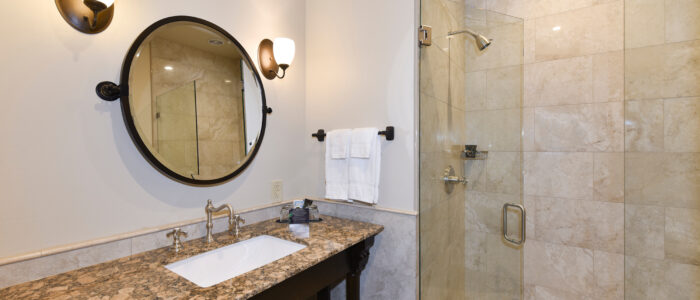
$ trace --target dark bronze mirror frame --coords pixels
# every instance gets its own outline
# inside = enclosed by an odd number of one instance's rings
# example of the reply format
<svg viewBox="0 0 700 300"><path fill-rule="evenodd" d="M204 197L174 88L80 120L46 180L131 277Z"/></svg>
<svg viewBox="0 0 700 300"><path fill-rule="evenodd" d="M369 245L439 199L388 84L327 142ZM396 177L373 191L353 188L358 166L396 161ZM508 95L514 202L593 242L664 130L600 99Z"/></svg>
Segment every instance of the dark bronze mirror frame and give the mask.
<svg viewBox="0 0 700 300"><path fill-rule="evenodd" d="M205 20L189 16L174 16L162 19L151 25L142 32L132 44L124 60L120 77L121 85L104 81L97 84L96 91L99 97L106 101L113 101L117 99L121 99L122 114L128 133L140 152L152 166L167 176L182 183L198 186L209 186L223 183L235 177L248 167L258 152L265 134L267 114L272 113L272 109L267 106L263 84L257 68L244 48L233 36L217 25ZM143 41L158 28L167 24L181 21L196 23L209 27L219 32L235 44L251 68L255 78L261 89L262 111L262 118L260 134L252 151L243 164L231 173L220 178L208 180L200 180L183 176L169 169L154 156L144 142L137 131L133 117L131 113L129 94L129 78L132 62Z"/></svg>

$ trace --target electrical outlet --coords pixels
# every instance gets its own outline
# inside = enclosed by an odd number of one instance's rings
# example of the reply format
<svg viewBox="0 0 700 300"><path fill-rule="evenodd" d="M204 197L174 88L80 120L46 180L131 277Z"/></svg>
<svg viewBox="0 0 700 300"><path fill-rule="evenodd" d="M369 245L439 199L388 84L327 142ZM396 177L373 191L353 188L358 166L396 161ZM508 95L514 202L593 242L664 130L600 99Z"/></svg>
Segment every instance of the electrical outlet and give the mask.
<svg viewBox="0 0 700 300"><path fill-rule="evenodd" d="M283 200L283 181L279 180L276 180L271 182L271 196L273 201L276 202L282 202Z"/></svg>

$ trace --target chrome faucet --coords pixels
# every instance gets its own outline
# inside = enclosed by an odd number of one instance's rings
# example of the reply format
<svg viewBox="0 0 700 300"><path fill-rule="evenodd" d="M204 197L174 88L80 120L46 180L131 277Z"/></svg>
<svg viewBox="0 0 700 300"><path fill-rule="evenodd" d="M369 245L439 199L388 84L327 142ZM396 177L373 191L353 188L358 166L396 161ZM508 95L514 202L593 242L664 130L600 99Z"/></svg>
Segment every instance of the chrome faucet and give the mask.
<svg viewBox="0 0 700 300"><path fill-rule="evenodd" d="M206 238L206 243L208 244L214 241L212 233L213 225L212 218L214 213L226 209L228 210L228 221L229 225L228 230L231 235L238 237L239 231L239 227L240 223L245 223L245 220L239 215L235 215L232 207L228 204L224 204L218 207L214 207L211 200L209 198L207 205L205 206L205 210L207 218L206 229L207 229Z"/></svg>

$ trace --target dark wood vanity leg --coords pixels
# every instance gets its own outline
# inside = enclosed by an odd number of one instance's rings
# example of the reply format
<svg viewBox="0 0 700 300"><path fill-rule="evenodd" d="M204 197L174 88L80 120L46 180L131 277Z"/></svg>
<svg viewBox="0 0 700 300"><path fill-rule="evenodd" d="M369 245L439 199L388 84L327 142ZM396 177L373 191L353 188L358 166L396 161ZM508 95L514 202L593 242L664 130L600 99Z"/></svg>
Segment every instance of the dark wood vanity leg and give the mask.
<svg viewBox="0 0 700 300"><path fill-rule="evenodd" d="M360 300L360 276L362 271L368 263L369 255L369 249L374 245L374 235L355 245L349 249L349 261L350 271L346 277L346 299L353 300Z"/></svg>
<svg viewBox="0 0 700 300"><path fill-rule="evenodd" d="M316 296L316 300L330 300L330 287L327 286L319 291Z"/></svg>

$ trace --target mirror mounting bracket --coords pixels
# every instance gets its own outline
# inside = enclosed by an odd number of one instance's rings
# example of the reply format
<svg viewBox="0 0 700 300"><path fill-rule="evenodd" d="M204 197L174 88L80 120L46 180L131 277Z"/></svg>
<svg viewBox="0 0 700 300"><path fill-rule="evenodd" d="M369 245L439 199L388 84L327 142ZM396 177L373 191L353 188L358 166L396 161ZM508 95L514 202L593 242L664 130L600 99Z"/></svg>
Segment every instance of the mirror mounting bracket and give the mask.
<svg viewBox="0 0 700 300"><path fill-rule="evenodd" d="M98 96L102 99L106 101L114 101L120 98L121 90L120 86L112 82L106 81L98 83L95 90Z"/></svg>
<svg viewBox="0 0 700 300"><path fill-rule="evenodd" d="M267 106L266 105L265 111L267 114L271 114L273 111L271 107Z"/></svg>

